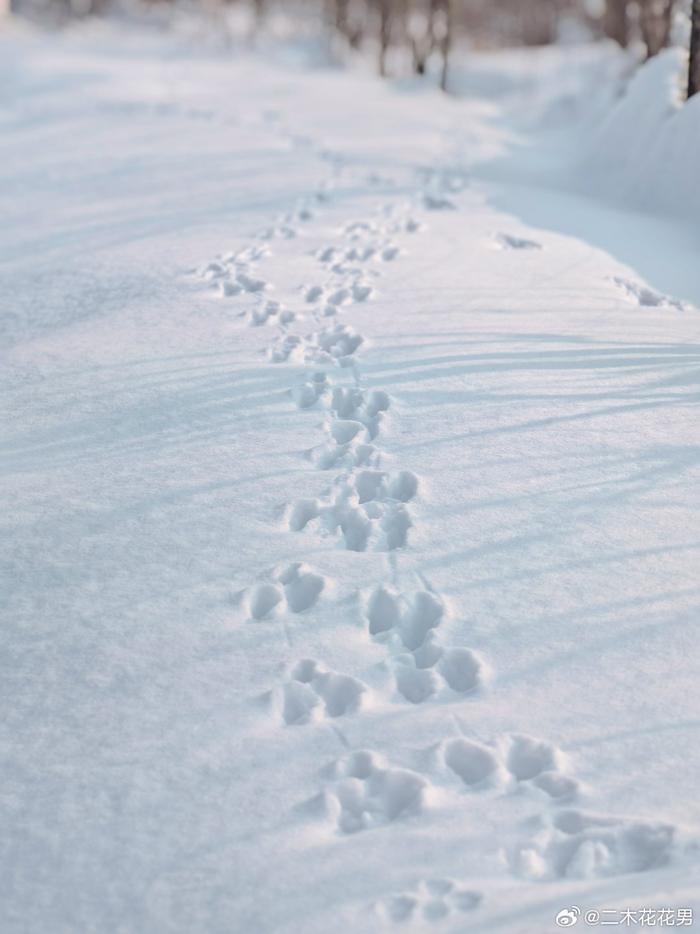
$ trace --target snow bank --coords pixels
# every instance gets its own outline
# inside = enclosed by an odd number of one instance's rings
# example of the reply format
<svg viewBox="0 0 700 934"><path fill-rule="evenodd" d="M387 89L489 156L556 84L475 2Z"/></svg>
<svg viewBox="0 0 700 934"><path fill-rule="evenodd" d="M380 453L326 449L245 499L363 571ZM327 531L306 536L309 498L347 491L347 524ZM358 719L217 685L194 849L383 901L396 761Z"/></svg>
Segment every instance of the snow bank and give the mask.
<svg viewBox="0 0 700 934"><path fill-rule="evenodd" d="M700 149L700 97L683 103L683 91L686 57L682 49L668 50L644 64L636 72L620 98L594 133L579 165L586 187L604 195L623 199L641 209L697 216L700 211L700 187L697 180L697 162Z"/></svg>

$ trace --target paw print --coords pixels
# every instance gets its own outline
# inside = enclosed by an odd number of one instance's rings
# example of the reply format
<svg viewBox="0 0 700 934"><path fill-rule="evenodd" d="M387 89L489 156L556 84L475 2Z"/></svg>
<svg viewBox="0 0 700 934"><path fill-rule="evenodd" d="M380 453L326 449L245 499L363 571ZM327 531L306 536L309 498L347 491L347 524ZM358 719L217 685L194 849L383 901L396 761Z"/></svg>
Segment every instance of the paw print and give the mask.
<svg viewBox="0 0 700 934"><path fill-rule="evenodd" d="M339 780L333 790L338 829L343 833L349 834L385 824L421 812L425 804L430 785L425 778L412 771L384 766L379 757L371 751L362 750L353 753L336 765L336 775Z"/></svg>
<svg viewBox="0 0 700 934"><path fill-rule="evenodd" d="M283 721L288 725L303 724L323 716L334 718L354 712L361 707L367 691L367 686L356 678L327 669L313 659L302 659L291 670L289 680L282 685L279 694L279 705Z"/></svg>
<svg viewBox="0 0 700 934"><path fill-rule="evenodd" d="M445 614L445 607L439 597L427 590L419 591L411 595L396 593L381 585L369 596L365 611L370 635L388 645L393 654L392 665L398 694L410 703L419 704L441 692L447 697L451 692L464 695L477 691L484 683L488 674L487 666L477 653L466 647L443 647L437 643L437 633Z"/></svg>
<svg viewBox="0 0 700 934"><path fill-rule="evenodd" d="M516 875L532 880L608 878L620 874L645 872L664 866L673 858L677 829L672 825L594 815L571 809L541 818L528 840L518 846L511 861L511 868Z"/></svg>
<svg viewBox="0 0 700 934"><path fill-rule="evenodd" d="M296 562L281 571L270 575L272 579L260 582L235 596L238 601L242 598L249 619L256 621L268 621L287 611L297 614L309 609L316 603L328 583L326 579L301 562Z"/></svg>
<svg viewBox="0 0 700 934"><path fill-rule="evenodd" d="M400 923L422 919L426 922L437 923L458 912L464 913L473 911L478 908L482 900L482 894L477 891L459 886L453 880L445 878L433 878L421 881L414 890L389 896L381 904L380 909L387 919L395 923Z"/></svg>
<svg viewBox="0 0 700 934"><path fill-rule="evenodd" d="M442 763L453 776L457 776L467 788L478 791L490 787L509 787L514 790L537 789L555 802L560 803L568 801L575 797L579 789L578 781L566 774L568 764L562 752L554 746L536 738L520 734L513 734L497 745L487 745L465 737L459 737L446 741L441 748Z"/></svg>

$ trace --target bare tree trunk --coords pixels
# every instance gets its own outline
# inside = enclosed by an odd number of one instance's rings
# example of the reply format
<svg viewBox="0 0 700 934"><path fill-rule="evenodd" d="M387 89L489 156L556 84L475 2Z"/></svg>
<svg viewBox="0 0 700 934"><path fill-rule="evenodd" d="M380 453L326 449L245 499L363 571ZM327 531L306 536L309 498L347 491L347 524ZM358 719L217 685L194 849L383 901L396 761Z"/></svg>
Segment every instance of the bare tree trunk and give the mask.
<svg viewBox="0 0 700 934"><path fill-rule="evenodd" d="M619 43L621 47L626 48L629 42L629 29L628 0L606 0L606 5L604 17L604 30L606 35Z"/></svg>
<svg viewBox="0 0 700 934"><path fill-rule="evenodd" d="M386 54L390 43L393 12L392 0L379 0L379 40L380 44L379 57L379 73L383 78L386 74Z"/></svg>
<svg viewBox="0 0 700 934"><path fill-rule="evenodd" d="M668 45L671 31L674 5L674 0L640 0L640 27L647 51L647 58L651 58Z"/></svg>
<svg viewBox="0 0 700 934"><path fill-rule="evenodd" d="M447 75L452 26L451 5L451 0L429 0L426 12L427 17L424 31L418 35L412 35L410 39L413 55L414 73L421 75L425 74L429 58L435 49L439 50L442 58L441 81L441 86L444 90L447 80Z"/></svg>
<svg viewBox="0 0 700 934"><path fill-rule="evenodd" d="M691 11L691 32L689 54L688 95L689 98L700 92L700 0L693 0Z"/></svg>
<svg viewBox="0 0 700 934"><path fill-rule="evenodd" d="M425 74L427 58L429 54L424 37L412 37L411 41L413 60L414 73L421 76Z"/></svg>
<svg viewBox="0 0 700 934"><path fill-rule="evenodd" d="M555 0L539 0L527 3L521 0L520 5L520 16L519 33L525 45L532 46L548 45L555 42L558 19L561 11Z"/></svg>
<svg viewBox="0 0 700 934"><path fill-rule="evenodd" d="M266 11L266 4L265 0L253 0L254 21L253 32L254 36L258 36L261 31Z"/></svg>
<svg viewBox="0 0 700 934"><path fill-rule="evenodd" d="M432 7L429 14L429 19L425 30L421 35L411 35L411 43L413 59L414 72L419 75L425 74L428 59L433 48L432 19Z"/></svg>
<svg viewBox="0 0 700 934"><path fill-rule="evenodd" d="M365 24L366 4L362 4L362 17L352 16L359 8L359 4L352 4L350 0L333 0L331 7L331 20L334 31L344 39L351 48L358 48L363 40Z"/></svg>
<svg viewBox="0 0 700 934"><path fill-rule="evenodd" d="M347 38L349 30L348 10L349 6L349 0L335 0L335 29L343 36Z"/></svg>
<svg viewBox="0 0 700 934"><path fill-rule="evenodd" d="M449 56L452 43L452 31L453 27L452 4L451 0L436 0L436 15L434 19L434 28L442 60L441 68L440 85L441 90L446 91L447 87Z"/></svg>

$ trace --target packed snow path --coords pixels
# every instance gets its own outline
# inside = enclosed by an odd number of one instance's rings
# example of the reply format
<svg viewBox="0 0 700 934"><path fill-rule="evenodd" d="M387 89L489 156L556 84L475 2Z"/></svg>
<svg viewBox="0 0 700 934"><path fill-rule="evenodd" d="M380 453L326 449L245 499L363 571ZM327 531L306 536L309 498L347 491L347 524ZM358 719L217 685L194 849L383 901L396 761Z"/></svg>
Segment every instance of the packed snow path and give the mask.
<svg viewBox="0 0 700 934"><path fill-rule="evenodd" d="M552 930L560 908L692 907L697 877L698 672L692 646L698 611L698 313L587 243L528 226L493 208L471 169L501 145L485 104L408 94L356 75L295 69L249 58L195 58L158 39L125 46L109 34L60 40L14 36L2 41L2 253L4 546L3 931L298 932L413 930L535 932Z"/></svg>

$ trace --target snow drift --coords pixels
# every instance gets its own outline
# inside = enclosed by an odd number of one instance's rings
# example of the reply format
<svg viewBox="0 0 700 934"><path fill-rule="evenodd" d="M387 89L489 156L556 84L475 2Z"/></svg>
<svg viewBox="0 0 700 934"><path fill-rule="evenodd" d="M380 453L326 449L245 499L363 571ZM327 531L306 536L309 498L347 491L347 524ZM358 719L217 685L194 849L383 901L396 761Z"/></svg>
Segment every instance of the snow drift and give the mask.
<svg viewBox="0 0 700 934"><path fill-rule="evenodd" d="M646 210L675 213L696 218L700 212L700 185L698 181L698 156L700 152L700 96L684 103L683 98L687 57L682 49L670 49L640 66L613 107L595 132L580 166L594 189L607 196L623 199Z"/></svg>

